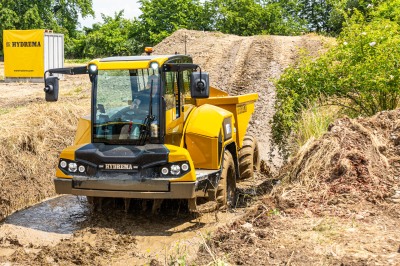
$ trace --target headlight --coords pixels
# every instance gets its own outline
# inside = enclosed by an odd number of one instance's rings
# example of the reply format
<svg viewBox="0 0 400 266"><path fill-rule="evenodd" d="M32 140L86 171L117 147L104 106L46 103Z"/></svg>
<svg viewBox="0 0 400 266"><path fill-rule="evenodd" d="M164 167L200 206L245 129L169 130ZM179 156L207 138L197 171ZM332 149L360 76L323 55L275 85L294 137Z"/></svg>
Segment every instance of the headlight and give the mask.
<svg viewBox="0 0 400 266"><path fill-rule="evenodd" d="M167 167L163 167L161 170L161 172L163 175L167 175L169 173L169 169Z"/></svg>
<svg viewBox="0 0 400 266"><path fill-rule="evenodd" d="M88 70L89 74L94 75L92 74L97 74L97 65L93 64L90 64L88 68Z"/></svg>
<svg viewBox="0 0 400 266"><path fill-rule="evenodd" d="M163 166L162 167L159 171L160 171L162 176L171 176L178 177L187 173L190 171L190 166L188 162L186 161L182 161L180 162L173 162L167 165Z"/></svg>
<svg viewBox="0 0 400 266"><path fill-rule="evenodd" d="M71 172L76 172L78 167L77 168L77 164L72 162L68 164L68 171Z"/></svg>
<svg viewBox="0 0 400 266"><path fill-rule="evenodd" d="M152 62L150 65L151 68L155 70L158 69L159 66L157 62Z"/></svg>
<svg viewBox="0 0 400 266"><path fill-rule="evenodd" d="M174 175L179 175L181 170L180 166L178 165L172 165L171 168L171 174Z"/></svg>
<svg viewBox="0 0 400 266"><path fill-rule="evenodd" d="M66 174L83 175L88 175L86 174L92 175L91 169L95 169L83 163L67 159L61 158L60 159L58 167Z"/></svg>
<svg viewBox="0 0 400 266"><path fill-rule="evenodd" d="M67 162L65 161L61 161L60 163L60 167L65 168L67 167Z"/></svg>
<svg viewBox="0 0 400 266"><path fill-rule="evenodd" d="M83 165L81 165L78 167L78 171L81 173L84 173L86 169L85 168Z"/></svg>
<svg viewBox="0 0 400 266"><path fill-rule="evenodd" d="M187 171L189 169L189 165L186 163L184 163L184 165L183 163L181 167L182 171Z"/></svg>

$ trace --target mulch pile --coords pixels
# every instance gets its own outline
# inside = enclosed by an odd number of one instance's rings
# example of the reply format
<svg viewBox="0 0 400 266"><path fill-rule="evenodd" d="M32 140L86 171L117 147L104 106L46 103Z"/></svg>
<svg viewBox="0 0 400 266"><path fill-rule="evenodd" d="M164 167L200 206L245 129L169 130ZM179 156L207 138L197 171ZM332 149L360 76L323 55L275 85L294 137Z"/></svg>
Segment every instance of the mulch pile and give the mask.
<svg viewBox="0 0 400 266"><path fill-rule="evenodd" d="M335 242L330 244L343 249L352 236L347 236L345 231L340 231L340 222L347 223L353 220L358 231L379 224L395 228L400 213L400 110L379 113L373 117L355 119L341 118L330 125L327 133L317 140L310 140L300 150L281 170L277 178L279 180L270 193L262 197L258 204L239 220L220 228L199 251L200 264L219 260L228 261L236 265L281 264L287 265L293 263L299 265L323 264L364 265L387 262L385 255L392 254L392 244L382 251L377 247L365 258L357 256L357 252L348 255L350 262L346 263L346 253L329 257L323 251L325 247L316 240L308 237L317 234L319 238ZM377 237L375 234L350 244L354 246L360 246L358 252L368 246L366 239ZM384 246L380 242L379 247Z"/></svg>
<svg viewBox="0 0 400 266"><path fill-rule="evenodd" d="M354 204L361 201L365 201L375 204L381 204L387 202L397 202L400 190L400 110L382 112L372 117L355 119L343 118L336 121L330 125L327 133L320 140L311 140L302 147L298 153L281 171L282 184L276 187L272 193L281 208L290 208L303 207L308 208L317 213L326 209L332 205L343 205Z"/></svg>

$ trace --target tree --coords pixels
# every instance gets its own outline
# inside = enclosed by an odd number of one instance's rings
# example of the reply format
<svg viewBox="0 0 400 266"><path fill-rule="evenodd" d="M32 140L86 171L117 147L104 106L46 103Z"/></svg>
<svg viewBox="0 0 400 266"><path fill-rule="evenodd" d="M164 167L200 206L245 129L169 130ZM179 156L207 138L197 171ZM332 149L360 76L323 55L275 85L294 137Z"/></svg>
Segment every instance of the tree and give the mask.
<svg viewBox="0 0 400 266"><path fill-rule="evenodd" d="M83 35L81 41L77 43L76 51L82 50L82 56L91 58L95 57L128 55L132 55L135 44L135 40L130 38L129 37L133 25L131 21L123 18L123 10L116 13L113 18L102 14L103 23L98 23L93 25L93 29L87 29L87 36Z"/></svg>
<svg viewBox="0 0 400 266"><path fill-rule="evenodd" d="M260 4L253 0L215 0L210 2L214 3L216 13L214 14L215 24L216 29L224 33L229 33L239 35L248 36L257 34L261 34L262 30L264 29L263 16L263 9Z"/></svg>
<svg viewBox="0 0 400 266"><path fill-rule="evenodd" d="M283 148L291 132L295 127L301 113L309 104L332 105L343 107L343 111L351 116L370 116L382 110L390 110L396 108L400 105L400 36L400 27L398 23L385 19L375 18L368 22L361 12L355 11L352 17L346 23L345 27L337 40L338 44L333 48L316 60L305 58L296 68L288 68L277 83L277 93L276 112L274 116L272 129L274 141Z"/></svg>
<svg viewBox="0 0 400 266"><path fill-rule="evenodd" d="M174 1L166 0L139 0L141 7L142 14L139 17L140 25L134 30L134 34L139 37L144 45L155 45L175 31L181 28L192 29L198 29L197 23L199 22L199 17L202 13L202 5L199 0L178 0Z"/></svg>
<svg viewBox="0 0 400 266"><path fill-rule="evenodd" d="M300 13L302 6L298 0L269 0L265 1L262 1L264 22L265 24L265 28L262 33L265 34L292 35L297 35L307 30L306 26L307 24L307 20L302 18L297 15Z"/></svg>
<svg viewBox="0 0 400 266"><path fill-rule="evenodd" d="M214 28L219 31L238 35L247 36L261 34L269 34L292 35L298 34L305 30L306 21L298 16L300 6L297 0L214 0L209 1L214 8L212 19L215 25Z"/></svg>

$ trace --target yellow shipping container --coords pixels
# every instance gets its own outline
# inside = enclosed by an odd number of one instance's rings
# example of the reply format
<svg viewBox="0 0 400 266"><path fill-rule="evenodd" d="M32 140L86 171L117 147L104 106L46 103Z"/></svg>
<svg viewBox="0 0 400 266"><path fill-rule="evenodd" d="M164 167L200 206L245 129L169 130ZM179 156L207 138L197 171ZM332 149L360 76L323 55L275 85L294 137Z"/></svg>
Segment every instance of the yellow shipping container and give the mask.
<svg viewBox="0 0 400 266"><path fill-rule="evenodd" d="M38 30L3 30L4 64L5 81L18 81L22 80L43 82L43 76L45 69L57 67L63 67L64 55L64 40L62 34L53 34L42 29Z"/></svg>

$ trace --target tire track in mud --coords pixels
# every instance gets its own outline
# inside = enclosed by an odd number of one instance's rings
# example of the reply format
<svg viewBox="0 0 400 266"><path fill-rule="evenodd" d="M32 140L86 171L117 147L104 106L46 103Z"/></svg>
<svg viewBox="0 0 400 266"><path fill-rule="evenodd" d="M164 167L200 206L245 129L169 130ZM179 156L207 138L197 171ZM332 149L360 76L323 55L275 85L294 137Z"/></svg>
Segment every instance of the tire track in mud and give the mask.
<svg viewBox="0 0 400 266"><path fill-rule="evenodd" d="M153 215L139 211L126 213L122 210L107 209L100 213L92 213L84 197L62 196L48 201L10 216L0 226L0 264L14 263L22 265L37 265L50 264L67 265L71 264L90 265L148 265L155 259L168 265L183 257L188 260L194 260L200 246L209 233L233 219L237 219L245 211L229 212L207 213L197 217L184 212L172 212Z"/></svg>
<svg viewBox="0 0 400 266"><path fill-rule="evenodd" d="M261 158L268 163L274 169L279 168L282 162L281 158L271 146L271 127L270 123L275 112L274 107L276 98L274 80L278 78L287 67L294 62L295 58L298 56L296 47L299 45L300 37L270 36L256 36L254 42L246 61L246 71L244 75L247 77L248 85L241 93L249 93L254 92L259 94L259 99L255 105L255 109L249 129L249 132L255 136L258 136Z"/></svg>
<svg viewBox="0 0 400 266"><path fill-rule="evenodd" d="M233 81L229 84L228 90L229 95L237 95L244 94L240 91L246 86L246 79L247 81L245 74L246 70L245 65L249 55L251 47L253 44L253 39L248 37L249 38L244 38L241 42L241 43L240 47L238 51L238 55L233 65L231 75L233 76L231 80Z"/></svg>

